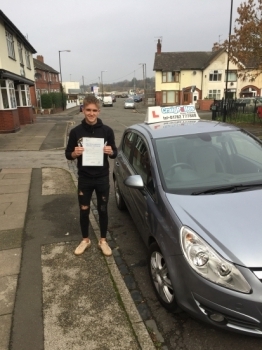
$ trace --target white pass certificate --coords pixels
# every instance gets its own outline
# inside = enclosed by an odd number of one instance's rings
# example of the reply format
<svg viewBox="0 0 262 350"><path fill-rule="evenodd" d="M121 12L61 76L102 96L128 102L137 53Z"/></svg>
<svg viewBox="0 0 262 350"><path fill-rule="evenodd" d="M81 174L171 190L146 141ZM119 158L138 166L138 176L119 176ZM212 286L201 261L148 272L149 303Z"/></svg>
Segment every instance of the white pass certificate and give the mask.
<svg viewBox="0 0 262 350"><path fill-rule="evenodd" d="M104 154L103 150L104 146L104 139L102 138L93 138L83 137L83 143L84 151L82 155L82 165L85 166L103 166Z"/></svg>

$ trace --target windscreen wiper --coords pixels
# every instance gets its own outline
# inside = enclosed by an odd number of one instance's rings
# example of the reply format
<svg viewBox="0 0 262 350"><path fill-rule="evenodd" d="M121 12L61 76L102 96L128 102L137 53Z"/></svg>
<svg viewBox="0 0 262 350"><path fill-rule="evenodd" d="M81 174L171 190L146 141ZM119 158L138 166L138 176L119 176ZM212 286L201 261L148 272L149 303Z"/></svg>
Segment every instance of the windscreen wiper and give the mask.
<svg viewBox="0 0 262 350"><path fill-rule="evenodd" d="M202 191L194 192L191 195L211 194L216 194L226 192L230 192L232 193L244 191L249 189L258 187L262 187L262 183L257 183L253 184L249 184L245 185L241 184L237 185L232 185L217 187Z"/></svg>

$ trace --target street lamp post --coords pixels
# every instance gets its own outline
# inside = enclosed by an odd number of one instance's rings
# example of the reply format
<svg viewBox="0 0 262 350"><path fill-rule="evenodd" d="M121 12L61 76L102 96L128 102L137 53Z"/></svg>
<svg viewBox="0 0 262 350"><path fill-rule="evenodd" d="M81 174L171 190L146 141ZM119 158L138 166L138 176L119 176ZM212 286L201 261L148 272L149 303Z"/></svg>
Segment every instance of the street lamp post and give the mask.
<svg viewBox="0 0 262 350"><path fill-rule="evenodd" d="M101 71L101 87L102 99L104 97L103 86L103 72L108 72L105 70L103 71Z"/></svg>
<svg viewBox="0 0 262 350"><path fill-rule="evenodd" d="M144 105L145 105L146 89L146 63L141 63L138 65L142 65L143 69L143 74L144 90Z"/></svg>
<svg viewBox="0 0 262 350"><path fill-rule="evenodd" d="M60 76L60 80L61 88L60 86L62 98L62 108L64 111L64 105L63 90L62 79L61 64L61 60L60 53L63 52L71 52L71 50L59 50L59 62Z"/></svg>
<svg viewBox="0 0 262 350"><path fill-rule="evenodd" d="M226 84L224 98L223 115L223 122L226 122L227 106L227 100L228 82L228 76L230 56L230 44L231 36L232 18L233 0L231 0L230 20L229 31L228 48L227 68L226 73Z"/></svg>
<svg viewBox="0 0 262 350"><path fill-rule="evenodd" d="M83 95L85 93L85 89L84 80L84 76L82 76L83 90Z"/></svg>

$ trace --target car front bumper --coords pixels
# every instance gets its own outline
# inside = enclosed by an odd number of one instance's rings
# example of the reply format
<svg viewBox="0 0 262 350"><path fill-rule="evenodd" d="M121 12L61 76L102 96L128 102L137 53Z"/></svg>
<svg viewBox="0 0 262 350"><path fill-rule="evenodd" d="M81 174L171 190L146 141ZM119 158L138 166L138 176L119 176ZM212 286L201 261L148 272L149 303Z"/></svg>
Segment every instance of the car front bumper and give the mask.
<svg viewBox="0 0 262 350"><path fill-rule="evenodd" d="M251 294L245 294L228 289L204 279L193 270L186 261L183 255L178 256L170 256L167 260L170 276L175 292L177 301L180 307L196 318L209 323L215 326L229 330L262 337L262 282L248 269L242 267L238 267L241 272L252 288Z"/></svg>

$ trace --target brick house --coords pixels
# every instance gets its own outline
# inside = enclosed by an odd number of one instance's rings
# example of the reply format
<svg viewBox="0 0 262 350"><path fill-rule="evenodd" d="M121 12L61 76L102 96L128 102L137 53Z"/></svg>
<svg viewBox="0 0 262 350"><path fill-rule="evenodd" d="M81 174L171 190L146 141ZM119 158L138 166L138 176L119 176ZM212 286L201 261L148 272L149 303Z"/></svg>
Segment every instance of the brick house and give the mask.
<svg viewBox="0 0 262 350"><path fill-rule="evenodd" d="M0 133L10 133L20 131L20 126L29 123L33 123L34 119L31 102L30 89L34 92L34 67L32 54L36 54L36 51L26 38L4 13L0 10L0 89Z"/></svg>
<svg viewBox="0 0 262 350"><path fill-rule="evenodd" d="M41 106L40 103L40 95L45 93L56 92L60 92L59 72L54 69L48 65L44 63L44 57L41 55L37 55L37 57L33 59L35 71L35 81L36 95L35 99L32 99L32 104L37 107L39 108Z"/></svg>
<svg viewBox="0 0 262 350"><path fill-rule="evenodd" d="M207 102L202 109L209 109L210 105L214 99L221 100L225 95L228 55L226 51L217 44L214 45L211 51L185 52L162 52L160 39L158 40L154 63L155 79L155 83L156 105L182 105L202 103ZM238 70L236 65L229 61L227 96L229 98L239 98L247 95L252 96L261 96L261 77L258 77L250 86L250 82L244 81L238 78Z"/></svg>

